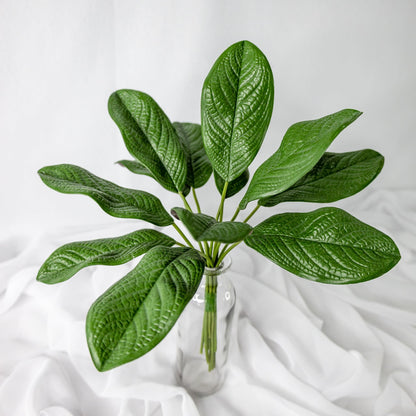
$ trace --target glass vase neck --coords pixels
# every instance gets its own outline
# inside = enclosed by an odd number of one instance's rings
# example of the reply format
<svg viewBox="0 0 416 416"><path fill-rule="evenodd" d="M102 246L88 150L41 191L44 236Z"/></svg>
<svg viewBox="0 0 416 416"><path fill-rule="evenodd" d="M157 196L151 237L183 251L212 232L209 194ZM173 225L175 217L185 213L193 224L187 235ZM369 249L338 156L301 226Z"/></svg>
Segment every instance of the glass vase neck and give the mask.
<svg viewBox="0 0 416 416"><path fill-rule="evenodd" d="M218 267L211 268L209 267L205 267L204 274L206 276L218 276L223 274L231 267L232 261L230 256L227 256Z"/></svg>

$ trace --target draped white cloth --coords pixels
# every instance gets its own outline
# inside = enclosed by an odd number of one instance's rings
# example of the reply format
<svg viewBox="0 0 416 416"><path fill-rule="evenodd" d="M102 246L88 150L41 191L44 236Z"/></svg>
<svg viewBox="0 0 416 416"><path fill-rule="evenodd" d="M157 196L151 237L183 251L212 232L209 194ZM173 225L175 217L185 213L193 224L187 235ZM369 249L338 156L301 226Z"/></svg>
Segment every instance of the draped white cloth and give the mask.
<svg viewBox="0 0 416 416"><path fill-rule="evenodd" d="M0 228L0 416L221 416L225 415L286 416L416 416L416 191L384 191L385 187L416 189L414 130L416 78L414 46L416 1L404 0L393 2L379 0L332 2L325 0L175 0L153 1L121 0L0 0L0 138L2 146ZM229 360L229 374L223 389L212 397L193 398L174 382L173 367L175 360L175 329L148 356L106 373L97 372L89 357L84 328L88 308L103 291L134 266L136 262L114 267L90 267L63 284L48 286L34 281L40 265L54 249L67 242L120 235L137 229L137 222L107 217L88 198L57 195L43 185L35 173L42 166L60 163L75 163L104 178L157 194L167 209L177 205L179 198L156 185L152 179L130 175L112 162L129 157L117 129L106 112L107 97L118 88L140 89L152 95L172 120L200 122L200 88L215 59L228 45L245 38L259 46L269 59L276 82L275 110L264 145L250 168L251 172L276 150L286 129L296 121L317 118L349 106L365 112L329 149L336 152L373 148L384 154L388 163L371 190L336 205L391 235L401 250L402 260L390 273L375 280L353 286L324 286L290 275L242 244L233 253L232 277L237 291L237 310ZM200 194L209 214L218 206L218 196L212 183ZM261 209L253 219L255 223L281 209ZM283 210L312 210L314 205L284 204ZM74 224L92 224L88 230ZM227 200L226 218L232 214Z"/></svg>
<svg viewBox="0 0 416 416"><path fill-rule="evenodd" d="M48 286L35 281L39 266L56 247L67 242L122 234L135 229L138 225L130 220L96 231L72 227L34 236L25 235L6 237L0 243L0 416L19 416L139 416L279 415L308 416L416 416L416 215L416 193L409 191L374 191L337 204L361 219L391 235L398 244L403 258L391 272L375 280L350 286L330 286L307 281L284 271L244 245L234 251L231 277L237 290L237 303L227 378L223 389L214 395L203 398L192 398L184 388L176 385L174 374L176 328L155 349L140 359L105 373L97 372L90 359L84 331L86 313L94 299L135 265L136 261L113 267L96 266L85 269L68 281L58 285ZM271 214L273 209L263 209L254 224ZM312 209L301 204L301 209Z"/></svg>

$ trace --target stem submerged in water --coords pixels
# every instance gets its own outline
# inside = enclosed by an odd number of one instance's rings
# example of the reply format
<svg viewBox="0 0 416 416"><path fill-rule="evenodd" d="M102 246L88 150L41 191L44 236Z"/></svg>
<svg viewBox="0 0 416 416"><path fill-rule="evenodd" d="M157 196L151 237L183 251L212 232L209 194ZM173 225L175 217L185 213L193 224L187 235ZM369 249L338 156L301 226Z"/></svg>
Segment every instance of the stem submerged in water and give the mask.
<svg viewBox="0 0 416 416"><path fill-rule="evenodd" d="M203 353L205 349L205 355L209 372L215 368L215 358L217 347L217 314L216 310L217 304L216 305L217 297L217 275L206 275L205 294L205 306L202 331L200 352Z"/></svg>

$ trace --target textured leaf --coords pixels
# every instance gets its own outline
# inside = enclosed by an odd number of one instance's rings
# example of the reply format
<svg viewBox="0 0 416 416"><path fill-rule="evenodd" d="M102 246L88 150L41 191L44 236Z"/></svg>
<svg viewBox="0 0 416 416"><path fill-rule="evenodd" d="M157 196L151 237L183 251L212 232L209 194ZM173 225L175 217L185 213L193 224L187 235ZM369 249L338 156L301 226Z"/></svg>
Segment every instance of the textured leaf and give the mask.
<svg viewBox="0 0 416 416"><path fill-rule="evenodd" d="M283 192L314 167L328 147L341 131L359 117L362 113L356 110L346 109L316 120L299 122L291 126L286 133L278 150L257 169L245 195L240 203L240 209L244 209L248 202Z"/></svg>
<svg viewBox="0 0 416 416"><path fill-rule="evenodd" d="M128 169L130 172L141 175L145 175L155 179L155 178L151 171L144 166L144 165L137 161L133 160L121 160L117 162L116 163Z"/></svg>
<svg viewBox="0 0 416 416"><path fill-rule="evenodd" d="M125 89L116 91L110 96L108 104L109 113L121 131L126 147L131 154L150 171L156 180L164 187L173 192L182 191L185 185L187 165L186 156L175 129L163 111L149 95L139 91Z"/></svg>
<svg viewBox="0 0 416 416"><path fill-rule="evenodd" d="M53 252L41 267L37 276L37 280L48 284L52 284L62 282L70 278L83 268L94 265L119 265L127 262L143 254L152 248L159 245L166 246L171 246L175 244L175 240L155 230L149 229L143 229L118 237L76 242L66 244Z"/></svg>
<svg viewBox="0 0 416 416"><path fill-rule="evenodd" d="M252 234L245 239L246 244L283 268L301 277L324 283L337 284L347 284L360 282L376 278L391 269L400 260L400 253L391 238L340 209L332 208L323 208L307 213L287 213L274 216L254 227Z"/></svg>
<svg viewBox="0 0 416 416"><path fill-rule="evenodd" d="M201 126L197 124L176 122L173 124L180 138L187 157L188 164L187 165L187 178L186 183L189 187L198 188L204 186L212 174L212 167L204 148L201 132Z"/></svg>
<svg viewBox="0 0 416 416"><path fill-rule="evenodd" d="M280 194L258 200L260 205L269 207L285 201L324 202L333 202L353 195L360 191L373 181L382 169L384 162L383 156L377 152L368 149L359 151L343 153L325 153L314 168L288 189Z"/></svg>
<svg viewBox="0 0 416 416"><path fill-rule="evenodd" d="M107 290L102 296L97 299L88 312L86 326L88 344L94 364L99 371L105 371L136 359L151 350L166 336L197 289L203 274L205 263L196 250L185 248L171 248L158 246L148 251L137 266L123 278Z"/></svg>
<svg viewBox="0 0 416 416"><path fill-rule="evenodd" d="M141 175L145 175L157 180L154 176L144 165L137 161L133 160L121 160L117 162L116 163L128 169L130 172ZM184 196L188 195L190 191L190 187L186 184L182 192ZM173 191L176 192L176 190Z"/></svg>
<svg viewBox="0 0 416 416"><path fill-rule="evenodd" d="M171 210L172 215L176 218L181 220L196 241L216 241L224 243L232 243L243 240L251 231L252 227L248 224L240 222L217 222L213 217L203 214L195 214L181 207L176 207Z"/></svg>
<svg viewBox="0 0 416 416"><path fill-rule="evenodd" d="M173 220L163 207L159 199L151 194L147 192L121 187L98 177L78 166L66 164L43 167L38 172L41 178L44 183L51 188L59 192L71 194L81 194L86 195L94 199L105 212L115 217L141 219L159 226L164 226L172 224Z"/></svg>
<svg viewBox="0 0 416 416"><path fill-rule="evenodd" d="M250 164L256 155L262 143L271 118L274 94L273 77L268 61L261 51L254 45L247 41L242 41L232 45L224 51L214 64L205 81L203 87L201 102L202 132L205 148L214 170L226 181L230 182L242 174Z"/></svg>
<svg viewBox="0 0 416 416"><path fill-rule="evenodd" d="M225 199L231 197L238 193L247 183L249 179L249 171L247 168L241 175L232 181L228 183ZM214 176L216 187L221 195L225 184L225 182L220 175L214 172Z"/></svg>
<svg viewBox="0 0 416 416"><path fill-rule="evenodd" d="M236 242L241 241L248 236L252 229L251 225L240 222L230 221L228 222L219 222L211 226L201 235L199 237L196 241L215 241L224 243L229 244Z"/></svg>

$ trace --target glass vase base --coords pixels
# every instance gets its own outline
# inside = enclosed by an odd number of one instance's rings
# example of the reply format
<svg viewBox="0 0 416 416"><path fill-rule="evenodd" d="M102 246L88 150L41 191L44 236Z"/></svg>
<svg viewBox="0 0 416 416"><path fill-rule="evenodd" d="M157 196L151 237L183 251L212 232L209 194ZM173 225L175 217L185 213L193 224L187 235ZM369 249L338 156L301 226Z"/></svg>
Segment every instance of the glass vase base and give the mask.
<svg viewBox="0 0 416 416"><path fill-rule="evenodd" d="M215 368L208 372L208 367L204 357L202 354L200 359L188 359L184 365L183 362L183 358L179 356L177 358L177 362L181 371L176 370L176 379L179 385L183 386L191 395L202 397L211 395L219 391L224 384L225 376L224 370L220 371L219 369Z"/></svg>

